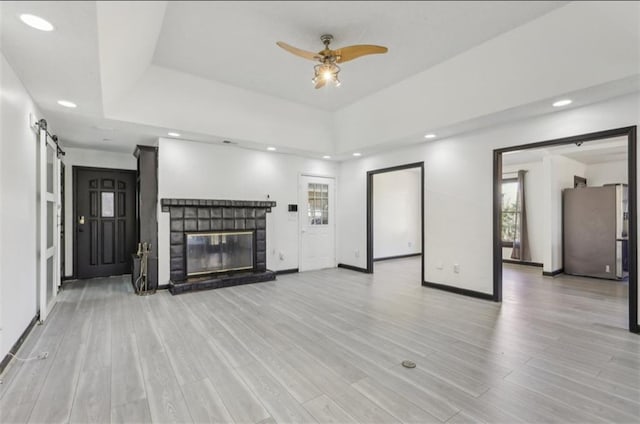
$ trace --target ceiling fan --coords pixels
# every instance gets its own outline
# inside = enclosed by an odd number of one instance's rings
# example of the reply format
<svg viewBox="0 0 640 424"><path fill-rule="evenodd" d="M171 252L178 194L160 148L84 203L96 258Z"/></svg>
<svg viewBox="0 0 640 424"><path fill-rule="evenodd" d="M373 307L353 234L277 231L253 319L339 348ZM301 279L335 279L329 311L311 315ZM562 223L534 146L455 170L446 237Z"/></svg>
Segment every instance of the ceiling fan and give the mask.
<svg viewBox="0 0 640 424"><path fill-rule="evenodd" d="M333 35L326 34L319 37L325 46L324 49L316 53L300 49L278 40L276 44L282 48L296 55L310 60L320 62L314 68L314 77L312 80L317 90L331 81L335 86L341 85L338 76L340 68L337 64L349 61L365 55L386 53L388 50L386 47L374 45L354 45L341 48L334 50L330 49L329 45L333 39Z"/></svg>

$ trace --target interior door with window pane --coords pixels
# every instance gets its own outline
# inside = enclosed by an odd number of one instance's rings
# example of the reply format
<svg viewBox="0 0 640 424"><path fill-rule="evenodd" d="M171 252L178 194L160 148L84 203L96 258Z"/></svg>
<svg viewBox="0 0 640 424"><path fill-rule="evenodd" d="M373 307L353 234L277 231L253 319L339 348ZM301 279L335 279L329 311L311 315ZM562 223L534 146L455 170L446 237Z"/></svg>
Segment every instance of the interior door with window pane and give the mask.
<svg viewBox="0 0 640 424"><path fill-rule="evenodd" d="M57 156L57 147L47 134L46 127L42 127L39 132L38 146L39 174L38 202L39 210L38 214L39 220L38 226L39 242L38 291L38 307L41 321L45 321L55 303L60 282L59 249L59 224L61 219L60 214L60 182L59 178L60 160Z"/></svg>
<svg viewBox="0 0 640 424"><path fill-rule="evenodd" d="M75 181L75 225L76 233L75 258L76 278L87 278L126 274L131 272L131 255L135 253L137 235L135 209L136 181L135 171L108 169L74 167Z"/></svg>
<svg viewBox="0 0 640 424"><path fill-rule="evenodd" d="M299 270L302 271L335 267L335 207L334 182L333 178L306 176L301 176L299 187L299 206L300 247Z"/></svg>

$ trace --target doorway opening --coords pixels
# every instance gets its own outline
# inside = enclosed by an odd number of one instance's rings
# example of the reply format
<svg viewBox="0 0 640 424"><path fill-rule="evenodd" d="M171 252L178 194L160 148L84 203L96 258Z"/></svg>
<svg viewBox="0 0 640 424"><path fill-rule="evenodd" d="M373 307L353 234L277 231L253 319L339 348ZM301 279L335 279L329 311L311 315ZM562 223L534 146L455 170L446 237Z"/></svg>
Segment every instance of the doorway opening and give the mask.
<svg viewBox="0 0 640 424"><path fill-rule="evenodd" d="M628 330L638 333L637 310L638 299L637 282L637 173L636 127L634 126L494 150L493 223L493 300L502 302L504 281L508 284L509 298L524 296L532 285L546 288L547 301L554 302L560 297L580 293L585 295L585 302L598 302L592 297L597 293L609 297L621 312L628 309ZM601 318L596 311L593 319L599 324L625 326L626 316L604 321L607 313L603 308ZM576 308L598 308L600 303L593 303Z"/></svg>
<svg viewBox="0 0 640 424"><path fill-rule="evenodd" d="M420 286L424 281L424 162L418 162L398 166L374 170L367 172L367 264L366 273L374 273L374 262L387 259L408 259L420 256ZM393 187L393 194L389 195L390 190L381 191L376 188L388 187ZM378 202L380 196L385 196L382 202ZM382 221L376 218L382 214ZM397 204L404 201L403 205ZM404 184L399 180L405 180Z"/></svg>

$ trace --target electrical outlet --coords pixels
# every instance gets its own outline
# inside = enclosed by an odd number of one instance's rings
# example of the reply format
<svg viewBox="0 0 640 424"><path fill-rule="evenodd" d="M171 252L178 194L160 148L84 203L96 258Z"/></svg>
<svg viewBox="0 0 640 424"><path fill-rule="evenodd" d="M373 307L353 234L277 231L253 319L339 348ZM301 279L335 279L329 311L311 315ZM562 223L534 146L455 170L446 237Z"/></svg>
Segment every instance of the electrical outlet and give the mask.
<svg viewBox="0 0 640 424"><path fill-rule="evenodd" d="M459 264L455 264L454 263L453 268L454 273L458 273L460 272L460 268Z"/></svg>
<svg viewBox="0 0 640 424"><path fill-rule="evenodd" d="M411 248L412 246L412 242L408 242L408 247Z"/></svg>
<svg viewBox="0 0 640 424"><path fill-rule="evenodd" d="M606 265L605 268L605 272L609 273L610 271L610 265Z"/></svg>
<svg viewBox="0 0 640 424"><path fill-rule="evenodd" d="M443 270L444 266L443 261L440 261L436 267L439 270Z"/></svg>
<svg viewBox="0 0 640 424"><path fill-rule="evenodd" d="M279 254L279 259L282 261L284 261L284 255L281 251Z"/></svg>
<svg viewBox="0 0 640 424"><path fill-rule="evenodd" d="M356 249L354 252L356 258L359 258L360 257L360 253L359 249Z"/></svg>

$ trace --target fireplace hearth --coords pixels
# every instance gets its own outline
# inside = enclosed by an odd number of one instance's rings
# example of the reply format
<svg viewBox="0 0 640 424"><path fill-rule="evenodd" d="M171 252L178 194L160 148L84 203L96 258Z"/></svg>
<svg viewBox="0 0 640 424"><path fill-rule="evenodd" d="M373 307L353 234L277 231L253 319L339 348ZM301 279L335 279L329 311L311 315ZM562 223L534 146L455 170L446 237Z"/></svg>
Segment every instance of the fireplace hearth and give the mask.
<svg viewBox="0 0 640 424"><path fill-rule="evenodd" d="M172 294L198 290L225 287L235 285L274 280L275 272L266 269L266 216L277 203L270 201L249 201L197 199L161 199L162 211L170 213L170 278L169 289Z"/></svg>

